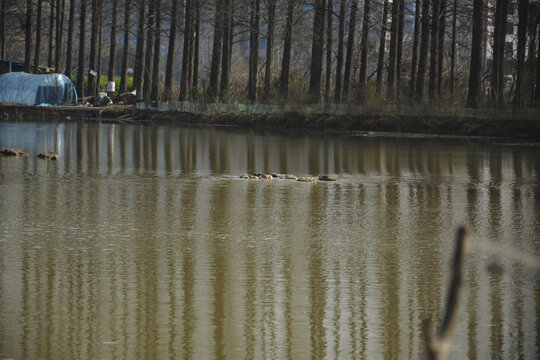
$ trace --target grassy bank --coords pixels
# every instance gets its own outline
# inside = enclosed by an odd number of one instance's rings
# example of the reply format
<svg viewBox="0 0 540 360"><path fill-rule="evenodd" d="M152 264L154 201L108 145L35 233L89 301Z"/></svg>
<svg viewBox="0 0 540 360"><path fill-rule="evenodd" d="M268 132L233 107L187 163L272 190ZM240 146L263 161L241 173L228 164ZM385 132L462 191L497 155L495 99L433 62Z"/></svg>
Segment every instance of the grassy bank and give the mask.
<svg viewBox="0 0 540 360"><path fill-rule="evenodd" d="M431 115L395 115L371 113L350 115L330 115L322 113L304 113L297 111L285 111L266 114L252 114L244 112L203 112L199 113L177 112L163 112L137 109L132 106L114 106L102 108L71 106L50 107L28 106L0 104L0 114L3 121L101 121L105 122L150 124L158 122L166 122L189 125L224 126L235 126L247 128L259 128L281 130L294 129L308 131L354 131L377 132L412 133L438 135L512 138L517 139L540 140L540 119L530 117L507 119L498 117L491 119L485 116Z"/></svg>

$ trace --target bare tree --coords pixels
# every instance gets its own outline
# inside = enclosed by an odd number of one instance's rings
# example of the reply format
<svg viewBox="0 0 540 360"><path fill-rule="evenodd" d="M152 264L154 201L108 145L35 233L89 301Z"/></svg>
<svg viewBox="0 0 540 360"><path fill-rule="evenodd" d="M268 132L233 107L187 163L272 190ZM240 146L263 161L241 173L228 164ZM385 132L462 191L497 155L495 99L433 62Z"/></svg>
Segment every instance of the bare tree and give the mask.
<svg viewBox="0 0 540 360"><path fill-rule="evenodd" d="M345 24L345 20L346 0L341 0L340 3L339 24L338 37L338 49L336 63L336 78L335 83L334 102L341 102L342 98L342 72L344 57L344 42Z"/></svg>
<svg viewBox="0 0 540 360"><path fill-rule="evenodd" d="M85 97L84 88L84 78L85 40L85 35L86 25L85 27L86 19L86 0L80 0L80 9L79 24L80 22L79 31L79 47L78 60L77 79L76 88L79 99Z"/></svg>
<svg viewBox="0 0 540 360"><path fill-rule="evenodd" d="M310 97L318 100L320 96L321 82L324 41L324 27L325 5L325 0L315 0L312 40L312 47L310 69L310 76L309 87Z"/></svg>
<svg viewBox="0 0 540 360"><path fill-rule="evenodd" d="M411 71L409 87L409 96L413 98L415 91L415 84L417 67L418 55L419 36L420 18L420 0L415 0L415 13L414 22L413 39L413 43L411 65Z"/></svg>
<svg viewBox="0 0 540 360"><path fill-rule="evenodd" d="M72 78L73 58L73 38L74 34L75 12L75 0L70 0L70 7L69 14L67 39L66 60L66 67L65 74L68 78Z"/></svg>
<svg viewBox="0 0 540 360"><path fill-rule="evenodd" d="M370 15L371 5L370 0L364 0L364 8L362 30L362 34L360 48L360 62L359 85L362 90L363 95L365 93L365 89L367 78L367 71L368 63L367 65L368 46L368 42L370 22Z"/></svg>
<svg viewBox="0 0 540 360"><path fill-rule="evenodd" d="M164 101L169 101L173 99L172 92L172 86L173 82L172 76L173 72L174 58L175 46L176 38L177 14L178 0L172 0L172 8L170 24L168 49L167 58L165 78L164 85Z"/></svg>
<svg viewBox="0 0 540 360"><path fill-rule="evenodd" d="M272 57L274 45L274 38L275 18L276 4L276 0L267 0L267 12L268 16L267 35L266 55L265 74L265 93L268 95L271 89L272 69Z"/></svg>
<svg viewBox="0 0 540 360"><path fill-rule="evenodd" d="M255 102L257 98L257 84L258 60L260 21L260 0L251 0L250 11L250 36L248 80L248 99L253 102Z"/></svg>
<svg viewBox="0 0 540 360"><path fill-rule="evenodd" d="M37 6L36 29L35 54L34 52L34 73L38 73L39 71L40 52L41 44L41 28L42 6L42 0L38 0Z"/></svg>
<svg viewBox="0 0 540 360"><path fill-rule="evenodd" d="M519 0L518 13L519 18L518 31L517 61L516 78L514 101L514 107L521 108L523 105L523 81L524 75L525 55L526 49L527 27L528 16L529 0Z"/></svg>
<svg viewBox="0 0 540 360"><path fill-rule="evenodd" d="M220 65L222 53L222 42L223 20L222 1L216 1L215 13L214 30L210 71L209 83L206 92L207 98L214 100L219 93L219 89L220 69L221 69Z"/></svg>
<svg viewBox="0 0 540 360"><path fill-rule="evenodd" d="M291 48L292 38L293 20L295 0L287 0L287 10L285 30L283 51L281 71L280 80L280 94L284 100L288 93L289 76L290 68Z"/></svg>
<svg viewBox="0 0 540 360"><path fill-rule="evenodd" d="M354 49L356 21L357 6L358 0L352 0L351 10L350 17L349 26L349 30L347 44L347 52L345 61L345 65L343 85L343 95L347 96L350 89L351 73L352 63L352 58Z"/></svg>
<svg viewBox="0 0 540 360"><path fill-rule="evenodd" d="M137 95L137 99L141 99L142 92L142 88L144 65L144 49L145 31L144 33L145 17L146 12L145 9L145 0L139 0L138 6L139 6L137 33L137 38L135 58L134 71L133 85Z"/></svg>
<svg viewBox="0 0 540 360"><path fill-rule="evenodd" d="M31 70L32 34L32 11L33 5L32 0L27 0L26 7L25 31L25 58L24 71L30 74Z"/></svg>
<svg viewBox="0 0 540 360"><path fill-rule="evenodd" d="M130 19L131 11L131 0L125 0L124 17L124 37L123 44L121 76L120 85L119 92L124 94L127 90L127 72L129 52ZM173 4L178 1L177 0L173 0Z"/></svg>
<svg viewBox="0 0 540 360"><path fill-rule="evenodd" d="M471 50L468 93L467 105L473 107L478 107L481 90L480 86L481 64L482 57L481 52L481 47L476 45L481 43L483 35L483 15L484 9L483 0L474 0L473 4L472 33Z"/></svg>
<svg viewBox="0 0 540 360"><path fill-rule="evenodd" d="M416 96L419 100L423 100L425 83L425 76L428 56L429 44L429 24L430 4L430 0L422 0L422 17L421 22L422 26L421 30L420 51L418 61L418 68L415 91Z"/></svg>
<svg viewBox="0 0 540 360"><path fill-rule="evenodd" d="M383 71L385 54L386 42L387 21L388 11L388 0L384 0L382 17L381 20L381 30L379 44L379 48L377 68L377 76L376 80L377 88L377 92L381 93L382 89Z"/></svg>
<svg viewBox="0 0 540 360"><path fill-rule="evenodd" d="M329 103L330 97L331 88L332 68L332 51L333 43L332 45L333 21L333 0L328 0L327 7L327 19L326 56L326 67L325 90L325 101Z"/></svg>
<svg viewBox="0 0 540 360"><path fill-rule="evenodd" d="M116 41L117 19L117 14L118 0L113 0L112 9L112 17L110 37L109 65L108 68L108 81L114 81L115 73L116 46Z"/></svg>

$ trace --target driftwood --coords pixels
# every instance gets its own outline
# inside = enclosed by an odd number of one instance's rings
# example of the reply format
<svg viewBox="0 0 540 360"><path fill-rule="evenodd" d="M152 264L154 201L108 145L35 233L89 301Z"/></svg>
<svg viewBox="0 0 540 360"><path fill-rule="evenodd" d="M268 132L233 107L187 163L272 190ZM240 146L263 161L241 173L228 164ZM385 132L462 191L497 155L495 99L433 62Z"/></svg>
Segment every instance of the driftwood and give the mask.
<svg viewBox="0 0 540 360"><path fill-rule="evenodd" d="M460 227L457 232L456 239L456 245L452 268L452 277L450 282L444 314L439 328L436 334L433 333L431 322L428 318L424 321L424 327L426 346L426 351L427 359L432 360L443 360L447 358L449 353L452 337L458 321L459 311L458 304L463 285L463 263L465 239L467 235L467 231L464 227Z"/></svg>

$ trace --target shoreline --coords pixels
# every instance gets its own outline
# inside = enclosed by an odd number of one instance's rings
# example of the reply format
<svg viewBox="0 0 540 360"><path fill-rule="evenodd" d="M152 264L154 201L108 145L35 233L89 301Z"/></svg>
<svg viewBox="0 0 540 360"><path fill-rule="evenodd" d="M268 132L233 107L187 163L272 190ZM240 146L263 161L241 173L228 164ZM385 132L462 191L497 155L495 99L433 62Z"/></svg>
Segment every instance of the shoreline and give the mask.
<svg viewBox="0 0 540 360"><path fill-rule="evenodd" d="M108 107L61 106L53 107L31 106L12 104L0 104L0 118L4 121L33 121L66 122L73 121L118 123L123 124L142 124L167 123L191 126L226 126L266 130L347 133L387 133L393 136L456 137L491 138L522 140L540 140L540 119L513 119L509 120L454 116L440 116L378 115L373 113L362 115L346 115L304 114L294 111L290 111L268 114L253 114L242 112L211 113L207 112L197 114L185 112L162 112L150 110L139 110L130 105L116 105Z"/></svg>

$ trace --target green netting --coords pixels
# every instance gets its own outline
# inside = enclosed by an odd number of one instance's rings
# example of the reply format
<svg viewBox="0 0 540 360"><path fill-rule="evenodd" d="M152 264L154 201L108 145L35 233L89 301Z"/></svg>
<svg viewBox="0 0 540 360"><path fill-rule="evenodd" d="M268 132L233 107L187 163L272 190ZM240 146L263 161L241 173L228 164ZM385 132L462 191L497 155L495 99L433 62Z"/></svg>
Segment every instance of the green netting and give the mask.
<svg viewBox="0 0 540 360"><path fill-rule="evenodd" d="M372 107L358 105L326 103L304 104L286 104L282 105L272 104L253 104L197 103L186 101L172 101L170 102L159 102L157 106L152 106L141 103L136 104L139 110L161 111L166 112L174 111L198 114L207 113L218 113L239 112L260 115L287 112L297 112L305 115L314 114L325 114L331 116L360 116L365 115L423 117L452 117L490 119L525 119L540 120L539 109L482 109L437 107L425 105L389 105Z"/></svg>

